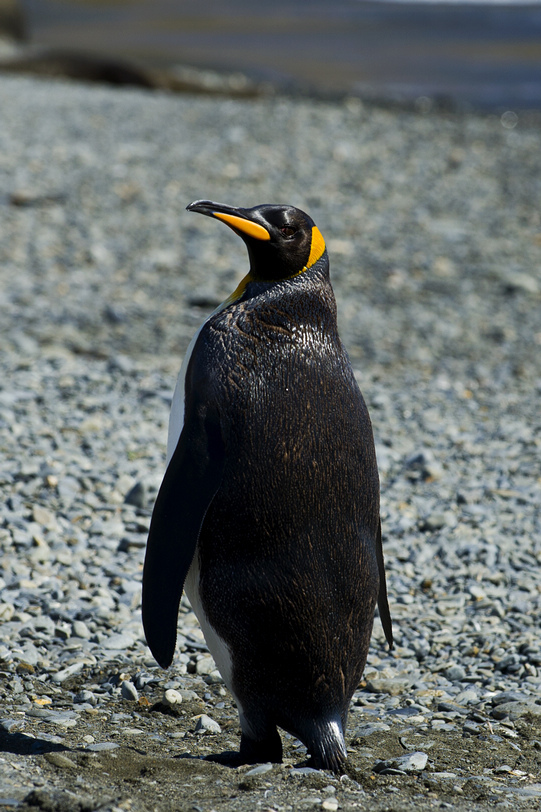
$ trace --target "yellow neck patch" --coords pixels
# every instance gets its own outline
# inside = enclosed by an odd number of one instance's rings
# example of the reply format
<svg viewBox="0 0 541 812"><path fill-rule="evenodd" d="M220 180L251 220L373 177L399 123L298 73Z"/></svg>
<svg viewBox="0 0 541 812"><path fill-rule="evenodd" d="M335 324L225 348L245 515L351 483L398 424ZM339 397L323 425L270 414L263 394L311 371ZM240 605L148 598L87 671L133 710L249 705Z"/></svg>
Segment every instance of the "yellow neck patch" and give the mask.
<svg viewBox="0 0 541 812"><path fill-rule="evenodd" d="M312 238L310 254L306 265L299 271L286 278L287 279L295 278L313 266L322 256L326 248L324 239L318 228L315 225L312 229ZM220 310L237 301L242 297L248 284L253 281L256 281L252 274L248 273L240 282L237 287L233 292L224 302L219 309ZM278 281L280 280L257 280L262 282ZM229 218L229 215L221 215L222 219ZM231 219L237 219L232 216Z"/></svg>
<svg viewBox="0 0 541 812"><path fill-rule="evenodd" d="M249 272L240 282L237 287L229 297L225 300L224 305L225 306L237 301L241 298L249 282L255 281Z"/></svg>

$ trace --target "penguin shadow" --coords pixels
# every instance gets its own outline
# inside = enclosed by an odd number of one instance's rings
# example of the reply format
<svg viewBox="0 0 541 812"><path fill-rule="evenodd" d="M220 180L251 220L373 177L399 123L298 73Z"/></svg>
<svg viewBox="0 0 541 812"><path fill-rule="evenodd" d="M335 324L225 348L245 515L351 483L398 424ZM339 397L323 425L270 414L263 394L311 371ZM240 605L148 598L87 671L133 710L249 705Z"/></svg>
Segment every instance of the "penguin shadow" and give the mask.
<svg viewBox="0 0 541 812"><path fill-rule="evenodd" d="M62 744L32 737L20 732L8 732L0 728L0 752L11 753L15 755L30 755L43 754L53 752L62 752L71 751L72 749Z"/></svg>
<svg viewBox="0 0 541 812"><path fill-rule="evenodd" d="M180 753L172 757L176 760L182 760L203 761L220 764L220 765L230 767L236 767L241 766L241 760L238 752L234 751L225 751L221 753L203 756L195 755L189 752Z"/></svg>
<svg viewBox="0 0 541 812"><path fill-rule="evenodd" d="M188 752L178 754L174 756L175 759L182 760L204 761L207 762L214 763L231 768L235 768L246 765L248 762L242 758L239 752L231 750L232 751L223 751L222 753L210 754L203 756L194 755Z"/></svg>
<svg viewBox="0 0 541 812"><path fill-rule="evenodd" d="M197 756L188 752L179 754L173 757L176 759L197 760L218 764L232 769L244 766L250 766L254 767L258 764L264 762L251 762L242 757L239 751L228 750L220 753L210 754L203 756ZM289 766L294 769L308 768L316 770L310 757L305 753L303 754L299 753L300 761ZM350 765L346 762L343 767L342 773L349 773ZM284 763L280 761L275 763L278 765Z"/></svg>
<svg viewBox="0 0 541 812"><path fill-rule="evenodd" d="M302 746L298 755L300 760L291 764L291 759L287 759L290 768L297 770L304 769L322 774L326 773L340 776L345 775L357 783L362 783L364 779L363 772L356 767L348 760L342 763L336 772L315 767L312 758L308 755L304 746ZM222 765L231 768L236 768L250 764L255 767L257 763L247 762L238 751L223 751L222 753L212 754L203 757L202 760ZM177 758L198 758L187 753L177 756ZM283 764L282 761L275 764Z"/></svg>
<svg viewBox="0 0 541 812"><path fill-rule="evenodd" d="M22 756L31 755L38 755L56 752L70 753L72 754L79 753L83 754L88 752L87 748L83 746L67 746L63 744L29 736L21 732L10 733L0 728L0 753L4 752ZM144 757L147 755L146 751L132 746L127 746L127 749Z"/></svg>

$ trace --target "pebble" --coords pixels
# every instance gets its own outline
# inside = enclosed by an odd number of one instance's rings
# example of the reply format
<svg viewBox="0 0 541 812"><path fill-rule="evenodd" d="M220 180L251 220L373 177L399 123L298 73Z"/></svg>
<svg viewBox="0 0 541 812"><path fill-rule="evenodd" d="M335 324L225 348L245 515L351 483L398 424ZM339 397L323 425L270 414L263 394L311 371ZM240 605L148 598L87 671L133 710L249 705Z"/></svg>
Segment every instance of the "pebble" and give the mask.
<svg viewBox="0 0 541 812"><path fill-rule="evenodd" d="M216 670L216 665L212 657L206 656L208 657L203 657L197 660L196 665L196 673L199 675L209 675Z"/></svg>
<svg viewBox="0 0 541 812"><path fill-rule="evenodd" d="M491 716L496 719L504 719L508 717L512 720L523 716L530 715L537 717L541 717L541 705L533 701L512 701L499 704L491 711Z"/></svg>
<svg viewBox="0 0 541 812"><path fill-rule="evenodd" d="M178 693L180 694L182 700L189 702L196 701L200 699L199 695L195 691L188 689L181 690L180 689Z"/></svg>
<svg viewBox="0 0 541 812"><path fill-rule="evenodd" d="M394 774L421 773L425 768L428 761L428 754L419 751L417 752L409 753L398 757L377 762L374 768L376 772L383 774Z"/></svg>
<svg viewBox="0 0 541 812"><path fill-rule="evenodd" d="M171 707L178 705L182 702L183 698L182 693L174 689L169 689L164 692L162 702L166 705ZM194 696L197 698L197 695Z"/></svg>
<svg viewBox="0 0 541 812"><path fill-rule="evenodd" d="M104 645L107 649L116 651L129 649L134 644L134 639L131 634L123 633L117 633L112 635L104 640Z"/></svg>
<svg viewBox="0 0 541 812"><path fill-rule="evenodd" d="M475 704L478 704L480 700L477 691L469 689L461 692L455 696L455 701L458 707L459 706Z"/></svg>
<svg viewBox="0 0 541 812"><path fill-rule="evenodd" d="M61 753L51 752L53 753L46 753L44 757L48 762L61 769L78 769L78 765L71 759L67 756Z"/></svg>
<svg viewBox="0 0 541 812"><path fill-rule="evenodd" d="M0 726L5 732L10 733L24 728L24 719L13 719L8 718L0 720Z"/></svg>
<svg viewBox="0 0 541 812"><path fill-rule="evenodd" d="M91 633L88 627L84 621L80 620L74 620L72 626L72 632L73 636L84 639L88 639L91 637Z"/></svg>
<svg viewBox="0 0 541 812"><path fill-rule="evenodd" d="M78 704L89 704L94 705L98 702L97 698L93 692L88 690L83 690L78 692L74 698L73 701Z"/></svg>
<svg viewBox="0 0 541 812"><path fill-rule="evenodd" d="M84 667L84 662L75 662L65 668L58 671L52 677L52 681L56 683L62 683L67 679L79 673Z"/></svg>
<svg viewBox="0 0 541 812"><path fill-rule="evenodd" d="M521 702L528 701L527 695L516 691L507 691L496 694L492 698L492 703L496 706L502 704L513 702Z"/></svg>
<svg viewBox="0 0 541 812"><path fill-rule="evenodd" d="M123 680L120 685L121 689L121 694L123 698L132 701L137 701L139 697L138 691L133 683L129 680Z"/></svg>
<svg viewBox="0 0 541 812"><path fill-rule="evenodd" d="M250 776L261 775L271 771L273 767L273 765L269 763L263 763L265 764L260 764L246 772L246 776Z"/></svg>
<svg viewBox="0 0 541 812"><path fill-rule="evenodd" d="M367 689L372 692L388 694L391 696L398 696L402 694L410 688L411 682L407 680L401 679L374 678L374 679L367 680Z"/></svg>
<svg viewBox="0 0 541 812"><path fill-rule="evenodd" d="M379 722L374 722L362 725L355 728L353 734L354 739L357 738L362 738L370 736L375 733L387 731L391 730L391 726L387 724Z"/></svg>
<svg viewBox="0 0 541 812"><path fill-rule="evenodd" d="M450 702L447 701L443 702L439 702L437 708L438 706L438 711L456 714L466 715L468 713L468 709L462 705L457 702Z"/></svg>
<svg viewBox="0 0 541 812"><path fill-rule="evenodd" d="M514 769L510 766L506 764L505 764L494 768L493 772L496 774L509 773Z"/></svg>
<svg viewBox="0 0 541 812"><path fill-rule="evenodd" d="M527 798L541 798L541 784L537 783L535 784L530 784L529 786L521 787L513 787L509 788L511 793L517 796L521 796Z"/></svg>
<svg viewBox="0 0 541 812"><path fill-rule="evenodd" d="M195 727L195 732L199 734L214 734L221 733L221 727L217 722L207 715L203 713L197 720Z"/></svg>
<svg viewBox="0 0 541 812"><path fill-rule="evenodd" d="M463 732L468 733L472 735L476 735L480 733L484 729L480 723L470 720L465 720L463 727Z"/></svg>
<svg viewBox="0 0 541 812"><path fill-rule="evenodd" d="M120 745L114 742L102 742L100 743L91 743L86 745L85 750L92 752L102 752L117 749Z"/></svg>
<svg viewBox="0 0 541 812"><path fill-rule="evenodd" d="M137 482L128 492L125 497L125 503L140 508L145 508L147 505L147 492L143 482Z"/></svg>
<svg viewBox="0 0 541 812"><path fill-rule="evenodd" d="M458 664L454 664L446 670L445 675L450 681L456 681L460 682L464 679L466 675L466 671L464 667Z"/></svg>

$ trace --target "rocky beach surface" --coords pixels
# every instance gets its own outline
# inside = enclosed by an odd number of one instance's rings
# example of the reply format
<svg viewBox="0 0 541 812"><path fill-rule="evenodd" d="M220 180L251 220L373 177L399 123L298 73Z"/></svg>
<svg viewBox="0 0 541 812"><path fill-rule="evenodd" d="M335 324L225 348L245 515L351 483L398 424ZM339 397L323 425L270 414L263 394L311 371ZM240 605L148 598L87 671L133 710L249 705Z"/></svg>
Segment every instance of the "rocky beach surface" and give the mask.
<svg viewBox="0 0 541 812"><path fill-rule="evenodd" d="M220 100L8 77L0 79L0 490L0 809L57 812L104 810L284 811L538 809L541 801L541 412L541 133L529 117L384 110L352 99L337 103L294 99ZM396 645L389 653L377 617L364 679L354 697L346 735L351 765L343 777L308 767L303 745L285 734L285 763L230 769L202 758L239 747L239 719L187 602L181 606L177 657L167 672L157 667L145 645L140 618L141 570L152 505L163 472L169 403L182 356L199 322L231 292L247 268L244 246L230 231L184 210L197 197L250 206L265 202L292 203L310 212L327 240L342 334L372 416L380 465L384 543Z"/></svg>

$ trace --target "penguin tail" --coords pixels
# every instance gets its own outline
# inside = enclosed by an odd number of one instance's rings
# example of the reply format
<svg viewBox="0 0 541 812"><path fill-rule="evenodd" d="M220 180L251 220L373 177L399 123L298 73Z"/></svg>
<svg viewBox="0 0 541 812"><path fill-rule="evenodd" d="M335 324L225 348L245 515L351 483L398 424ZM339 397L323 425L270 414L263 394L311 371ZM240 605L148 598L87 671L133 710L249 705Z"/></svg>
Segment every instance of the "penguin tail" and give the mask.
<svg viewBox="0 0 541 812"><path fill-rule="evenodd" d="M316 723L308 735L303 740L307 747L311 760L310 765L317 769L326 769L339 774L344 772L344 766L347 759L347 753L341 721L334 719L324 722Z"/></svg>

